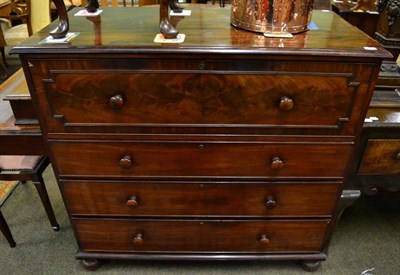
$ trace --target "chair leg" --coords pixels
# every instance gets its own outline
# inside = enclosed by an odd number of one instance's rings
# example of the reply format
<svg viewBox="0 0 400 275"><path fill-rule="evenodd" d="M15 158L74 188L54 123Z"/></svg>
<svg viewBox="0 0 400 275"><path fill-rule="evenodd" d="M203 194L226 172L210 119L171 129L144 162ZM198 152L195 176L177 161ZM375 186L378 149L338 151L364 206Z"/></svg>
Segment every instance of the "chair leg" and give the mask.
<svg viewBox="0 0 400 275"><path fill-rule="evenodd" d="M47 215L54 231L58 231L60 227L55 217L47 191L42 177L40 175L38 181L32 181L35 186L38 192Z"/></svg>
<svg viewBox="0 0 400 275"><path fill-rule="evenodd" d="M4 48L1 53L0 60L0 67L4 70L4 74L3 74L2 78L5 79L8 77L8 71L5 63L4 50Z"/></svg>
<svg viewBox="0 0 400 275"><path fill-rule="evenodd" d="M6 48L2 47L0 49L2 59L4 63L4 64L8 64L6 62L5 49Z"/></svg>
<svg viewBox="0 0 400 275"><path fill-rule="evenodd" d="M2 214L0 210L0 229L3 234L6 238L10 245L10 247L15 247L16 245L16 244L13 238L10 230L5 220L3 215Z"/></svg>

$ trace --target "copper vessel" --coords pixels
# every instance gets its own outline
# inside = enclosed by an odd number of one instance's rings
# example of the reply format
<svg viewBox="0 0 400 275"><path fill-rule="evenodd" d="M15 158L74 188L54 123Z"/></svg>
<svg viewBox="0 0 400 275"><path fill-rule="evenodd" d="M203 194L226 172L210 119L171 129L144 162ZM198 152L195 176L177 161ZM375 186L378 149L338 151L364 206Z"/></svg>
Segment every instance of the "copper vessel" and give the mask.
<svg viewBox="0 0 400 275"><path fill-rule="evenodd" d="M283 33L295 33L307 31L311 18L313 4L313 0L232 0L231 19L231 24L236 27L251 31L266 33L270 32Z"/></svg>

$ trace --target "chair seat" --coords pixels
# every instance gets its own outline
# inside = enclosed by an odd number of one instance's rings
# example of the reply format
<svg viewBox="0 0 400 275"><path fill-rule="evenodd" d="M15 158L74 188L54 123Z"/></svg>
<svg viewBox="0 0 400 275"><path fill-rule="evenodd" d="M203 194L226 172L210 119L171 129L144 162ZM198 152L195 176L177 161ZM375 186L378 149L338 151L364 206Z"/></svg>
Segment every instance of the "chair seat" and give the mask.
<svg viewBox="0 0 400 275"><path fill-rule="evenodd" d="M47 156L34 156L12 155L2 155L0 158L0 207L14 191L19 182L32 181L37 190L50 222L54 231L58 231L60 227L56 219L47 193L42 174L50 162ZM15 247L16 243L13 238L10 230L3 215L0 210L0 230L6 238L10 245L10 247Z"/></svg>
<svg viewBox="0 0 400 275"><path fill-rule="evenodd" d="M3 204L12 193L18 185L19 183L19 181L0 181L0 208Z"/></svg>
<svg viewBox="0 0 400 275"><path fill-rule="evenodd" d="M26 24L20 24L10 28L4 32L4 37L7 42L7 46L15 46L21 43L21 42L29 37L28 28Z"/></svg>
<svg viewBox="0 0 400 275"><path fill-rule="evenodd" d="M3 173L15 171L19 171L34 170L34 169L39 162L43 156L33 156L13 155L2 155L4 156L0 156L0 173Z"/></svg>

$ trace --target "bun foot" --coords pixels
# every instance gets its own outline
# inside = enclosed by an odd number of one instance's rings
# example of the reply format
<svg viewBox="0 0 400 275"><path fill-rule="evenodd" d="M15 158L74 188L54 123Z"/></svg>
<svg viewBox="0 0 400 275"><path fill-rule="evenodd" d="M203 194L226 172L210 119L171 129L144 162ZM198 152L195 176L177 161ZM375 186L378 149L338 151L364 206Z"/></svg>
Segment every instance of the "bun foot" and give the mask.
<svg viewBox="0 0 400 275"><path fill-rule="evenodd" d="M81 260L80 262L81 264L86 270L93 271L97 270L102 264L102 262L96 259L89 259L85 260Z"/></svg>
<svg viewBox="0 0 400 275"><path fill-rule="evenodd" d="M176 38L179 32L178 32L176 28L172 26L168 20L162 20L160 24L160 32L163 34L164 38L168 39L172 39Z"/></svg>
<svg viewBox="0 0 400 275"><path fill-rule="evenodd" d="M310 272L316 271L321 265L321 261L316 261L306 260L302 262L302 266L303 270Z"/></svg>

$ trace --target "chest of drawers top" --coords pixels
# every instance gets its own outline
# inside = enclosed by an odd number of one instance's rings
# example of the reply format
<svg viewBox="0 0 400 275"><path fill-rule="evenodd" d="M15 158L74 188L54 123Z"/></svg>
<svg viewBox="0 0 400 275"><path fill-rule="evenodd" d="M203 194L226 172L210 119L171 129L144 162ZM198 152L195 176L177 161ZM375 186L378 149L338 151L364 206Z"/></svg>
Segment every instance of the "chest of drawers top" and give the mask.
<svg viewBox="0 0 400 275"><path fill-rule="evenodd" d="M314 11L312 17L312 27L309 31L298 34L289 39L264 37L263 35L235 28L230 25L230 9L201 5L185 5L185 9L191 9L191 16L181 17L171 17L172 24L176 24L181 34L185 34L185 42L174 44L165 44L155 43L154 39L158 31L158 6L146 6L135 9L102 8L103 12L97 17L72 16L79 10L75 9L69 13L70 32L79 32L78 36L69 42L64 44L40 43L48 34L52 27L56 26L56 22L34 35L19 46L12 49L12 53L61 53L108 54L112 53L119 54L134 53L141 54L158 54L163 58L177 59L176 55L189 54L223 54L258 55L255 59L266 58L262 56L274 54L281 56L293 55L298 56L328 56L336 58L345 57L386 58L390 55L378 44L372 39L346 22L338 16L331 12ZM371 47L377 48L371 51Z"/></svg>

